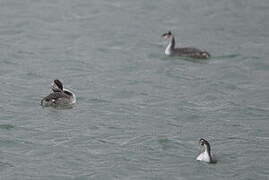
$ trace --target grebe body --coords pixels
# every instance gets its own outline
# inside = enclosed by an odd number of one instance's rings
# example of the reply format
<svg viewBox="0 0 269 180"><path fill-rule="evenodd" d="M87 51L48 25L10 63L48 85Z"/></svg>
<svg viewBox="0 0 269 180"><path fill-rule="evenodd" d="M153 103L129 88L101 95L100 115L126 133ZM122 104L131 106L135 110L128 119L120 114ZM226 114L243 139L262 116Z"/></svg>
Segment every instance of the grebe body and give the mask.
<svg viewBox="0 0 269 180"><path fill-rule="evenodd" d="M63 88L63 86L62 82L56 79L53 83L51 87L51 88L53 92L48 95L49 96L44 97L41 101L41 105L44 106L50 106L67 105L71 105L76 103L76 97L74 93L67 89Z"/></svg>
<svg viewBox="0 0 269 180"><path fill-rule="evenodd" d="M173 34L169 31L168 33L165 33L161 36L165 39L170 41L169 42L165 50L165 54L169 56L176 56L189 57L199 59L208 59L210 56L210 54L206 51L191 47L177 48L175 46L175 38Z"/></svg>

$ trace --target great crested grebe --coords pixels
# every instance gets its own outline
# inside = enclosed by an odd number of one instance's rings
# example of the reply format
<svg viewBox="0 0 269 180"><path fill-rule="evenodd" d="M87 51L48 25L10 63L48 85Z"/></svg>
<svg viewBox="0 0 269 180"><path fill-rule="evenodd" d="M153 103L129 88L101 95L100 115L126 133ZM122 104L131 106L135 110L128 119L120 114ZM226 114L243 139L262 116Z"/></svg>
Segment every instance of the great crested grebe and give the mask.
<svg viewBox="0 0 269 180"><path fill-rule="evenodd" d="M188 57L200 59L208 59L210 56L210 54L206 51L191 47L175 48L175 38L173 34L172 34L170 30L169 32L163 34L162 37L167 40L169 40L169 42L165 50L165 54L169 56L177 56Z"/></svg>
<svg viewBox="0 0 269 180"><path fill-rule="evenodd" d="M202 146L202 152L197 156L196 160L203 161L209 163L216 163L217 161L215 157L211 152L211 150L210 145L208 141L202 138L199 141L200 146Z"/></svg>
<svg viewBox="0 0 269 180"><path fill-rule="evenodd" d="M76 103L76 97L74 93L67 89L63 88L63 85L61 81L57 79L52 83L52 84L51 88L53 92L47 96L42 99L41 101L41 105L44 106L49 106L66 105L71 105Z"/></svg>

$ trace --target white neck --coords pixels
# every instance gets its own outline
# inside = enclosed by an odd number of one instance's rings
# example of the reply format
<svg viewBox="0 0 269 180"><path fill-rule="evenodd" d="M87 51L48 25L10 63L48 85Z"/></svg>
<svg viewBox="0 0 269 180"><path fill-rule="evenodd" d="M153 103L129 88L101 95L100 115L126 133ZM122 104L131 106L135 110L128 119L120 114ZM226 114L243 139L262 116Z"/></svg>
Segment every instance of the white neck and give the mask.
<svg viewBox="0 0 269 180"><path fill-rule="evenodd" d="M169 43L166 48L165 51L166 56L167 55L171 55L172 53L172 44L169 40Z"/></svg>
<svg viewBox="0 0 269 180"><path fill-rule="evenodd" d="M175 47L175 40L174 36L171 36L171 37L167 46L165 50L165 54L168 55L172 55L173 50Z"/></svg>
<svg viewBox="0 0 269 180"><path fill-rule="evenodd" d="M207 149L204 149L206 150L197 156L199 157L195 158L200 161L211 162L212 161L211 156Z"/></svg>

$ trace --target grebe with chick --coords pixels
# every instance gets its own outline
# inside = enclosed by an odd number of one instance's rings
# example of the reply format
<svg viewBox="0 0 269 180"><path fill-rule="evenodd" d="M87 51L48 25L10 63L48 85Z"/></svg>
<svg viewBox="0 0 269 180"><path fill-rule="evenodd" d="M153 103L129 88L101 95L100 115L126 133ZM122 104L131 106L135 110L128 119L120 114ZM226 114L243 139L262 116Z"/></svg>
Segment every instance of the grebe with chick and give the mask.
<svg viewBox="0 0 269 180"><path fill-rule="evenodd" d="M199 141L200 146L202 146L202 152L197 156L196 160L203 161L209 163L216 163L217 161L215 157L211 152L211 148L209 142L206 140L202 138Z"/></svg>
<svg viewBox="0 0 269 180"><path fill-rule="evenodd" d="M191 47L175 48L175 38L173 34L172 34L170 30L169 32L163 34L162 36L164 39L169 40L169 42L165 50L165 54L169 56L176 56L189 57L199 59L208 59L210 56L210 54L206 51Z"/></svg>
<svg viewBox="0 0 269 180"><path fill-rule="evenodd" d="M61 81L57 79L55 80L54 80L51 86L51 88L53 92L47 96L42 99L41 101L41 105L44 106L49 106L66 105L71 105L76 103L76 97L74 93L67 89L63 88L63 85Z"/></svg>

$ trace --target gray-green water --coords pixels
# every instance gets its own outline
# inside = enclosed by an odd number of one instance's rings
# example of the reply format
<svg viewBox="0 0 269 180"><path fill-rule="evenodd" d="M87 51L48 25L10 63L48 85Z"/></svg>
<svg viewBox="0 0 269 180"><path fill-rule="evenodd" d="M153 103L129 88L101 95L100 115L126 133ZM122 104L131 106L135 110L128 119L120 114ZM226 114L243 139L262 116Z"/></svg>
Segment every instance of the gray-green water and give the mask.
<svg viewBox="0 0 269 180"><path fill-rule="evenodd" d="M0 179L7 180L63 180L106 180L110 179L133 180L230 179L242 180L249 179L257 179L261 180L269 178L269 119L269 20L269 0L225 0L221 1L211 0L169 0L165 1L157 0L117 0L76 1L66 0L0 0L0 77L1 81L0 128ZM213 56L209 61L197 61L165 57L164 50L165 42L161 40L160 35L170 29L175 33L177 45L186 45L207 49ZM78 104L72 109L41 108L39 104L41 98L49 93L49 85L54 78L62 80L65 86L76 93ZM212 165L197 162L195 158L199 151L198 140L203 137L209 140L218 159L218 164Z"/></svg>

